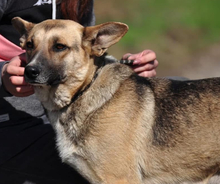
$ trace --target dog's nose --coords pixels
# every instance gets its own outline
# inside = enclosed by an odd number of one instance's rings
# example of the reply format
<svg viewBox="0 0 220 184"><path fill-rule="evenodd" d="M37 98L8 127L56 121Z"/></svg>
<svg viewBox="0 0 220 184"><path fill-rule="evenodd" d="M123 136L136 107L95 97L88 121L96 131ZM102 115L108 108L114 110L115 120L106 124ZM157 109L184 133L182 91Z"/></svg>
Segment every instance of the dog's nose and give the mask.
<svg viewBox="0 0 220 184"><path fill-rule="evenodd" d="M40 69L39 71L38 67L30 66L26 66L25 69L25 75L30 79L36 79L39 74L40 74Z"/></svg>

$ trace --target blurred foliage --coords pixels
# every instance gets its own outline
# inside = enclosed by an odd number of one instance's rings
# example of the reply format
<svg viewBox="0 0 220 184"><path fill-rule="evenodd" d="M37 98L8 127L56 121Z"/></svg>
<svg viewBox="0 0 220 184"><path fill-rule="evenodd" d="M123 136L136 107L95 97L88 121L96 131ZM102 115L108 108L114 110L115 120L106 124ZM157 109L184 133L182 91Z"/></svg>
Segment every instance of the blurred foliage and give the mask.
<svg viewBox="0 0 220 184"><path fill-rule="evenodd" d="M98 23L109 21L118 21L126 23L129 27L129 31L123 39L115 46L110 50L112 54L121 57L124 53L129 52L133 53L141 51L144 49L153 49L157 54L160 65L159 69L159 75L178 75L183 74L188 78L187 74L181 71L187 65L191 65L191 63L195 61L195 57L200 57L204 50L208 50L215 44L220 44L220 23L219 19L220 15L220 0L186 0L182 1L178 0L113 0L95 0L95 10L97 22Z"/></svg>

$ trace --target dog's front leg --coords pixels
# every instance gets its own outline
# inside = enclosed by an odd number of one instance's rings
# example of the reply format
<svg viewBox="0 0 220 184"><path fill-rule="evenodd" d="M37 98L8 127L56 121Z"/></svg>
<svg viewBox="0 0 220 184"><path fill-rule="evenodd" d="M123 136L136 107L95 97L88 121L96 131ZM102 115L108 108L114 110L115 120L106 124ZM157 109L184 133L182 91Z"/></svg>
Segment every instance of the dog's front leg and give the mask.
<svg viewBox="0 0 220 184"><path fill-rule="evenodd" d="M129 182L127 179L121 179L115 180L111 179L109 180L104 182L103 184L136 184L134 183Z"/></svg>
<svg viewBox="0 0 220 184"><path fill-rule="evenodd" d="M119 180L115 183L118 184L128 184L130 183L126 180L122 179L123 180Z"/></svg>
<svg viewBox="0 0 220 184"><path fill-rule="evenodd" d="M102 177L104 182L101 184L141 184L142 182L135 176L134 175L132 176L120 178L110 175L111 176L105 175L106 176Z"/></svg>

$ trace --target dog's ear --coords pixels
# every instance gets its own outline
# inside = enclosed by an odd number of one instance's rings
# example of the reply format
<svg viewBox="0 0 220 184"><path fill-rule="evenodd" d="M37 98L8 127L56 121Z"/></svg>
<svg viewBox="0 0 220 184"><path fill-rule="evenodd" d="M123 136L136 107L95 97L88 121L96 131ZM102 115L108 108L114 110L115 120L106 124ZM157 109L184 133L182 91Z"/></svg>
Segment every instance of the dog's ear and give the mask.
<svg viewBox="0 0 220 184"><path fill-rule="evenodd" d="M83 39L87 46L89 41L89 45L91 48L91 55L100 56L104 54L109 47L116 43L125 35L128 30L128 26L125 24L117 22L109 22L111 23L106 23L99 25L95 26L87 27L84 28Z"/></svg>
<svg viewBox="0 0 220 184"><path fill-rule="evenodd" d="M16 17L12 19L12 24L17 30L20 34L21 35L20 42L21 47L23 47L23 43L25 42L27 34L34 26L34 24L30 22L26 21L19 17Z"/></svg>

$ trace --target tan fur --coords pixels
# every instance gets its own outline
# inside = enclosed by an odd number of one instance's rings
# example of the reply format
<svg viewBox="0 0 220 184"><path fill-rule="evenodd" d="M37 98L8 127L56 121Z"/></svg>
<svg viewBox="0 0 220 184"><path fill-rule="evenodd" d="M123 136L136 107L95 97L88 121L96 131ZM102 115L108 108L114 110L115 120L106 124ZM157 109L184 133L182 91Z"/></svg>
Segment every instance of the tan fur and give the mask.
<svg viewBox="0 0 220 184"><path fill-rule="evenodd" d="M57 144L62 160L77 170L92 183L109 184L169 184L185 182L206 182L213 175L219 171L220 151L220 79L216 78L193 81L173 81L168 79L152 78L143 78L136 75L128 66L116 63L114 59L103 55L109 47L119 41L122 36L126 33L128 28L125 24L112 22L85 28L77 23L67 20L48 20L36 25L27 22L19 18L13 18L13 24L22 34L21 45L27 52L28 65L25 70L25 80L35 86L36 93L46 110L51 123L57 134Z"/></svg>

